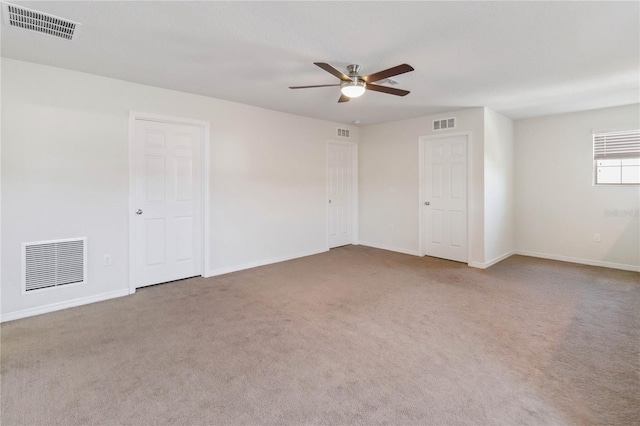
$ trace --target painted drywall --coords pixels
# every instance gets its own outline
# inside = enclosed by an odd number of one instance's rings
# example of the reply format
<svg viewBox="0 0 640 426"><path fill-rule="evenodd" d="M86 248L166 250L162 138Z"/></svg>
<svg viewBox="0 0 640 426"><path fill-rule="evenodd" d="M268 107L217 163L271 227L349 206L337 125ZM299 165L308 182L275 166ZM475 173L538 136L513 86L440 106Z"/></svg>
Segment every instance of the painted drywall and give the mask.
<svg viewBox="0 0 640 426"><path fill-rule="evenodd" d="M467 131L471 132L470 154L472 185L470 192L468 213L472 219L470 232L471 252L470 262L484 263L484 238L483 199L484 183L483 170L484 108L471 108L449 113L362 127L360 133L359 156L359 203L360 243L411 254L419 255L419 140L421 136ZM432 130L432 120L453 117L457 120L456 128L436 132Z"/></svg>
<svg viewBox="0 0 640 426"><path fill-rule="evenodd" d="M592 131L607 131L640 128L640 104L515 121L514 130L515 136L516 248L522 253L581 262L636 269L640 266L640 219L637 215L640 204L640 186L593 186ZM601 234L601 242L594 242L595 233Z"/></svg>
<svg viewBox="0 0 640 426"><path fill-rule="evenodd" d="M349 128L352 142L358 140L358 128L263 109L241 104L2 58L2 254L1 313L4 320L28 314L125 294L128 288L128 196L128 120L130 111L135 111L209 121L211 125L210 168L210 236L210 275L327 250L327 239L325 146L327 140L336 138L336 127ZM21 296L21 242L88 236L88 284ZM113 265L103 267L104 254L112 255Z"/></svg>
<svg viewBox="0 0 640 426"><path fill-rule="evenodd" d="M488 266L512 254L515 248L514 243L514 201L513 148L514 140L512 120L486 107L484 113L484 250L485 266Z"/></svg>

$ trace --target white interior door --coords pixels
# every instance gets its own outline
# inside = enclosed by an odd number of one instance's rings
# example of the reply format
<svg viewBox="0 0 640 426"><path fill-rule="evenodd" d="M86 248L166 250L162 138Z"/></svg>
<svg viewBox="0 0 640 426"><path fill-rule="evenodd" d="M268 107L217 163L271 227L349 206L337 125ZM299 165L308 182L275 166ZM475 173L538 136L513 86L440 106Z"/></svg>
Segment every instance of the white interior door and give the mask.
<svg viewBox="0 0 640 426"><path fill-rule="evenodd" d="M133 231L133 280L136 288L194 276L202 275L202 231L201 150L204 132L200 126L141 120L135 122L135 135L133 151L134 206Z"/></svg>
<svg viewBox="0 0 640 426"><path fill-rule="evenodd" d="M352 203L353 199L352 188L353 171L352 166L352 145L335 142L329 142L328 147L328 192L329 214L329 248L350 244L352 243Z"/></svg>
<svg viewBox="0 0 640 426"><path fill-rule="evenodd" d="M425 189L422 208L424 229L423 234L423 247L425 255L463 262L468 262L467 219L467 135L460 135L426 140L424 152Z"/></svg>

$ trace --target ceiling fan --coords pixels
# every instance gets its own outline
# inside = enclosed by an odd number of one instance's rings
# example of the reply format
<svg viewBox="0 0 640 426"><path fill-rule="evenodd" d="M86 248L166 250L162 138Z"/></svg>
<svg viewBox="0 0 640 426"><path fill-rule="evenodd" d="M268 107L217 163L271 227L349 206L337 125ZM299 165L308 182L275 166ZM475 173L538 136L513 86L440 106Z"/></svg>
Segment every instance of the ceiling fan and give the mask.
<svg viewBox="0 0 640 426"><path fill-rule="evenodd" d="M401 74L409 72L415 69L407 64L402 64L370 75L362 76L359 74L361 66L354 64L347 66L348 76L327 63L315 62L314 64L341 80L340 84L332 84L288 87L291 89L298 89L322 87L335 87L340 86L341 94L338 103L348 102L352 98L361 96L367 90L375 91L400 96L405 96L410 93L409 91L373 84L373 83Z"/></svg>

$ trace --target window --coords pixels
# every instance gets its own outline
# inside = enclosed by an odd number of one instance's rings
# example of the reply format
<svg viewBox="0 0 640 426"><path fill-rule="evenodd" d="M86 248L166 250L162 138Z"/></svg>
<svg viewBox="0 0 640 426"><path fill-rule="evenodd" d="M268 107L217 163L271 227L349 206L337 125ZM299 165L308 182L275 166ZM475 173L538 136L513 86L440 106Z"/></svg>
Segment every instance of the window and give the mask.
<svg viewBox="0 0 640 426"><path fill-rule="evenodd" d="M640 184L640 130L635 130L600 133L593 133L593 140L594 166L595 171L594 176L596 185L619 185Z"/></svg>

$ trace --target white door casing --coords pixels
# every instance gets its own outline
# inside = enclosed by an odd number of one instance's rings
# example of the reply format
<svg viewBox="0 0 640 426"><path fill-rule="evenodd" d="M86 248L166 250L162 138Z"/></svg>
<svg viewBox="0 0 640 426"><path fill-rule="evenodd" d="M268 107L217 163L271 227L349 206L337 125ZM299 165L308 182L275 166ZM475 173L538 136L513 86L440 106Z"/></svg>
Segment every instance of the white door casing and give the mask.
<svg viewBox="0 0 640 426"><path fill-rule="evenodd" d="M354 243L354 228L356 211L354 207L357 194L357 188L354 177L357 161L356 144L345 142L329 141L327 145L327 159L328 225L328 247L332 248Z"/></svg>
<svg viewBox="0 0 640 426"><path fill-rule="evenodd" d="M204 128L195 124L142 119L134 119L131 155L132 168L131 239L132 281L130 285L133 291L140 287L194 276L203 275L203 228L202 162L204 135Z"/></svg>
<svg viewBox="0 0 640 426"><path fill-rule="evenodd" d="M452 134L439 137L424 138L423 159L423 169L422 220L423 225L422 240L422 254L467 263L469 258L468 248L468 134Z"/></svg>

